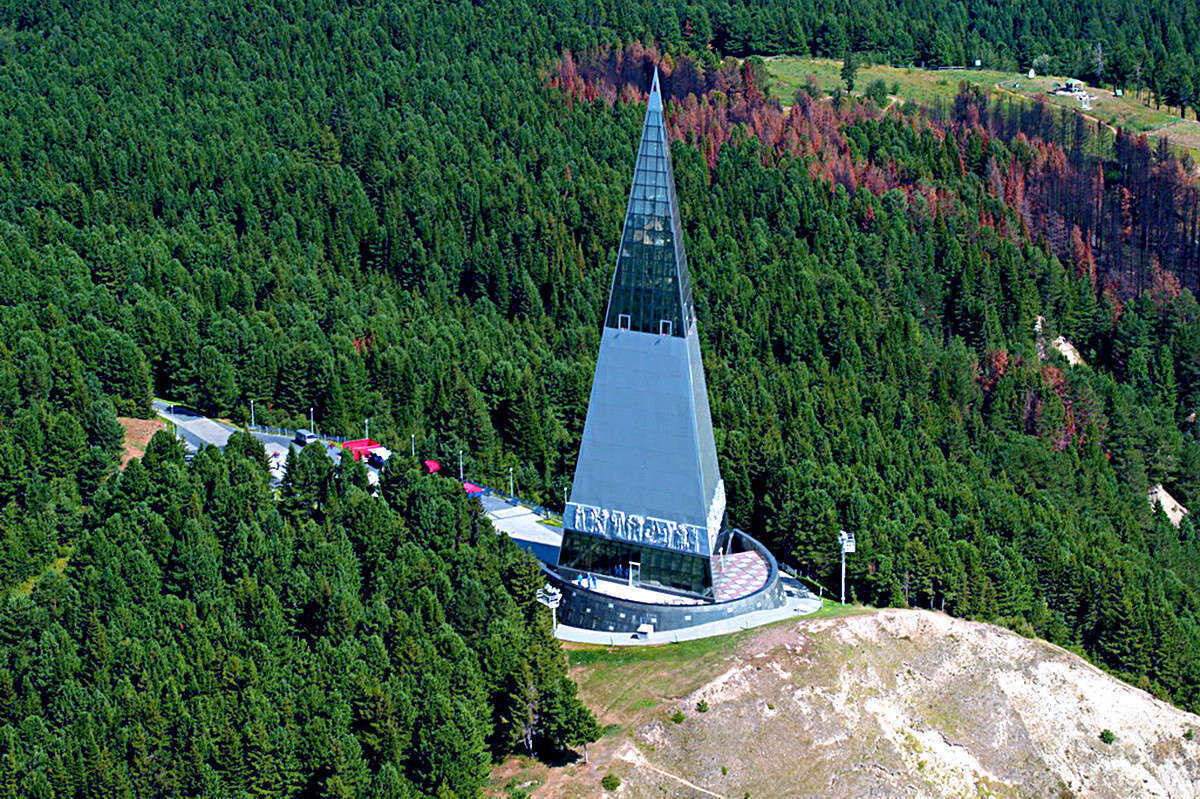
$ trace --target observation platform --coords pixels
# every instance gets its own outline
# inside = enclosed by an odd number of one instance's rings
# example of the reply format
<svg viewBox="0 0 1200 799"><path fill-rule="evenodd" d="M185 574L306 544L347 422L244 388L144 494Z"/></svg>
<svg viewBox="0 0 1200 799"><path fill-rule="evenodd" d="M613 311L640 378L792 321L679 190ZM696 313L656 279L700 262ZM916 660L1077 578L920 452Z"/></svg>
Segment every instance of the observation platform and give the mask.
<svg viewBox="0 0 1200 799"><path fill-rule="evenodd" d="M558 613L558 638L582 642L616 644L658 643L717 635L819 610L822 602L794 581L780 573L774 557L761 544L738 530L732 533L737 551L713 557L714 599L710 601L598 575L584 575L556 567L563 531L558 517L543 508L537 508L490 490L485 490L477 496L486 515L495 528L540 560L545 578L564 593ZM656 631L648 636L638 636L636 630L646 624Z"/></svg>
<svg viewBox="0 0 1200 799"><path fill-rule="evenodd" d="M497 531L504 533L573 585L616 598L644 603L671 605L692 605L713 604L701 599L653 589L644 585L631 585L625 581L597 576L594 582L579 583L573 574L556 569L563 529L555 517L497 494L485 493L479 497L485 513ZM729 602L749 595L766 586L770 573L770 563L758 552L751 550L713 557L713 582L715 602Z"/></svg>

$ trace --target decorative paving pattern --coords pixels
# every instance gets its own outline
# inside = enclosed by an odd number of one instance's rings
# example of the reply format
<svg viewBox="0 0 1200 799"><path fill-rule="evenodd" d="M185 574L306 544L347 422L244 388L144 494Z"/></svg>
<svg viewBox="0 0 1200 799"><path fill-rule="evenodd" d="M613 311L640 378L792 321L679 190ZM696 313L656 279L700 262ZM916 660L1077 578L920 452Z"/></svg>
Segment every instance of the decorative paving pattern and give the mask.
<svg viewBox="0 0 1200 799"><path fill-rule="evenodd" d="M714 580L714 591L715 601L722 602L739 598L754 592L765 585L768 575L768 566L764 559L755 551L748 551L730 555L714 556L712 561Z"/></svg>

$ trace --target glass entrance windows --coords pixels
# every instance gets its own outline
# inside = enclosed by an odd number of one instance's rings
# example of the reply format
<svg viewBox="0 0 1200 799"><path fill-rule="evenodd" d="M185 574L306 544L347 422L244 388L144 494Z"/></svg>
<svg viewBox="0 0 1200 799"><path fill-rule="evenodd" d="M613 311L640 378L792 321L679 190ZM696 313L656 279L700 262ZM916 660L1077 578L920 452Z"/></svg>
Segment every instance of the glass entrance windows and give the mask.
<svg viewBox="0 0 1200 799"><path fill-rule="evenodd" d="M609 576L624 581L634 579L634 583L653 588L657 587L712 598L712 574L710 558L606 539L566 529L557 564L571 569ZM630 572L636 562L637 574Z"/></svg>

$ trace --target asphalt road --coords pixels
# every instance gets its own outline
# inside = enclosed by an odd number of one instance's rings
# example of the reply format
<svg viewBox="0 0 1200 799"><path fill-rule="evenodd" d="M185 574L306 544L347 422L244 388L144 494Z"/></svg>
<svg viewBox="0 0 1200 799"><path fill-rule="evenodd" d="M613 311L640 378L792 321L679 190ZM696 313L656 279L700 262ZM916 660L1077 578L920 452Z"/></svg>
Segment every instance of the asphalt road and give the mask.
<svg viewBox="0 0 1200 799"><path fill-rule="evenodd" d="M239 428L214 420L186 407L155 399L152 404L157 415L174 425L179 436L192 452L206 445L224 448L231 434L237 432ZM290 436L251 431L252 435L262 442L271 462L272 477L277 481L282 479L289 446L300 447ZM334 444L323 442L328 455L336 465L340 461L342 449ZM371 484L378 483L378 471L367 465L368 479Z"/></svg>

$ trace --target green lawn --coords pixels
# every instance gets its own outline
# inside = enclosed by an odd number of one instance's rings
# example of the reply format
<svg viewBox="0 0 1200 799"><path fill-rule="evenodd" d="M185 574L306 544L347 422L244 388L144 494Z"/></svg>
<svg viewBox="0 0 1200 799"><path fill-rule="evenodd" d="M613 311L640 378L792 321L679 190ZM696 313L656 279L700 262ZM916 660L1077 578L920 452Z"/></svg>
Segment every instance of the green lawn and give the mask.
<svg viewBox="0 0 1200 799"><path fill-rule="evenodd" d="M985 86L992 86L997 82L1014 76L1010 73L981 70L957 70L935 71L874 65L859 67L855 84L855 93L861 93L872 80L883 79L890 94L895 84L900 90L895 94L902 99L928 103L938 98L952 100L961 82L965 81ZM842 62L831 59L814 59L791 57L769 57L767 61L767 70L772 80L770 85L772 94L785 104L790 104L797 89L806 86L808 75L814 75L818 87L828 92L845 87L840 75Z"/></svg>
<svg viewBox="0 0 1200 799"><path fill-rule="evenodd" d="M663 698L683 695L720 673L737 654L743 641L758 635L766 628L776 625L796 624L796 617L760 627L720 636L657 646L606 647L572 644L564 644L571 670L590 706L597 710L605 721L627 724L645 716L646 709L657 705ZM799 620L842 617L872 612L873 608L857 605L845 605L825 599L822 609Z"/></svg>

